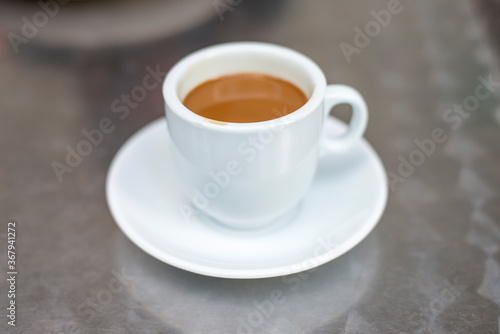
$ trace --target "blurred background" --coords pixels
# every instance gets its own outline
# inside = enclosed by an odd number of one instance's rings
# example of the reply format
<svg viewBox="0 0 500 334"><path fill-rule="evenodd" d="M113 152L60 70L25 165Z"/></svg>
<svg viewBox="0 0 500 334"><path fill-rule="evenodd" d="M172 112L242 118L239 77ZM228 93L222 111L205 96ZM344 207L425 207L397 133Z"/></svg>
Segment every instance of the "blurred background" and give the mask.
<svg viewBox="0 0 500 334"><path fill-rule="evenodd" d="M496 0L376 0L368 2L313 0L101 0L89 1L1 1L0 6L0 220L1 278L7 273L7 221L17 221L17 326L8 326L4 313L8 304L6 279L0 279L0 333L441 333L499 333L500 309L500 72L500 2ZM388 172L390 193L385 214L371 235L350 252L310 273L293 275L293 286L280 278L253 280L230 280L205 277L180 270L156 260L141 251L120 232L107 209L104 184L107 170L115 153L132 134L164 113L160 85L130 103L130 113L119 119L111 104L131 92L152 69L160 80L175 62L199 48L218 43L243 40L262 41L288 46L311 57L324 70L329 83L343 83L357 88L366 97L371 119L365 137L379 154ZM117 127L80 162L60 175L54 170L54 162L64 163L67 145L74 148L83 138L82 131L98 128L101 118L110 118ZM448 138L409 175L403 176L397 168L417 147L414 141L428 139L435 128L443 128ZM286 302L268 314L256 325L251 325L259 306L275 288L285 291ZM480 84L492 94L477 105L468 105ZM346 121L351 114L348 106L338 106L331 113ZM381 20L379 12L391 10L389 19ZM120 281L120 288L110 289L109 284ZM455 106L464 106L462 113Z"/></svg>

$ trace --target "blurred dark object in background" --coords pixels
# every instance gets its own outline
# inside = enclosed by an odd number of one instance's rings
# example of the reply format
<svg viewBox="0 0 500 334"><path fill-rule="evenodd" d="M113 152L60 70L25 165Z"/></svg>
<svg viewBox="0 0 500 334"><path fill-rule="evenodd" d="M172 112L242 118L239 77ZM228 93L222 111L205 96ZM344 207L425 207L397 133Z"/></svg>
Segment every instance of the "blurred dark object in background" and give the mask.
<svg viewBox="0 0 500 334"><path fill-rule="evenodd" d="M494 45L497 55L500 55L500 0L481 0L478 1L481 12L485 17L487 22L487 26L489 33L489 37L492 41Z"/></svg>
<svg viewBox="0 0 500 334"><path fill-rule="evenodd" d="M33 1L6 1L0 4L0 24L4 30L13 32L38 43L58 47L65 47L92 48L122 46L134 43L150 41L175 35L200 25L213 18L216 14L211 1L201 0L132 0L68 1L59 2L55 0Z"/></svg>
<svg viewBox="0 0 500 334"><path fill-rule="evenodd" d="M24 0L18 1L0 2L0 30L11 32L36 44L51 47L70 49L93 49L122 47L168 39L197 28L211 22L219 23L231 17L233 21L237 16L243 25L251 17L253 22L263 23L272 19L282 8L286 1L276 0L271 3L264 0L243 1L239 2L222 0L108 0ZM23 47L25 43L19 43L19 47Z"/></svg>

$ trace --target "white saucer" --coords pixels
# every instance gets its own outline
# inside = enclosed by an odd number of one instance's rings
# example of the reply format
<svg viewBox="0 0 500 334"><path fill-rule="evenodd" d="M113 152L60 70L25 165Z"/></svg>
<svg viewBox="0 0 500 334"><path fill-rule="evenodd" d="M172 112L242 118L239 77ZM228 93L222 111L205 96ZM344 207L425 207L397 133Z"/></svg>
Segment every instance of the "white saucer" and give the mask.
<svg viewBox="0 0 500 334"><path fill-rule="evenodd" d="M164 262L182 269L209 276L229 278L261 278L287 275L316 267L340 256L355 246L369 234L382 215L387 199L387 183L385 170L376 153L364 139L348 152L324 157L320 161L314 182L298 208L280 223L260 230L244 231L233 230L208 220L201 214L193 216L187 222L181 213L180 205L188 205L189 199L184 195L170 159L169 150L169 138L165 118L161 118L149 124L132 136L116 154L108 172L106 187L108 205L118 225L128 238L147 253ZM327 133L342 133L346 124L330 117L327 121Z"/></svg>

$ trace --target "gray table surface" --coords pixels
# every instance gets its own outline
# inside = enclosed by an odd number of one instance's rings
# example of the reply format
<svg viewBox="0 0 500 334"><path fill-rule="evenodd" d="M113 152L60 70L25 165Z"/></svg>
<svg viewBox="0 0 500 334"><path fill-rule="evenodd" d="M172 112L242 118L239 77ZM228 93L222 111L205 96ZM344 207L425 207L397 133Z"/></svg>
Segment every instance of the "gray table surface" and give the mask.
<svg viewBox="0 0 500 334"><path fill-rule="evenodd" d="M347 61L340 48L342 42L354 45L355 29L375 20L369 11L387 9L387 2L303 1L243 2L219 19L217 15L204 24L173 38L128 46L94 50L49 47L32 39L15 54L6 36L8 30L0 28L0 136L0 273L0 333L435 333L499 333L500 309L500 120L499 87L476 107L472 105L481 78L499 81L498 65L484 20L471 0L401 1L401 11ZM156 118L163 117L161 89L156 88L122 121L110 109L111 102L140 84L148 66L168 70L178 59L203 46L234 40L258 40L286 45L310 56L324 69L329 82L349 84L361 90L370 108L370 122L365 136L378 152L393 181L386 210L375 230L353 250L313 272L288 277L253 280L233 280L205 277L178 269L153 259L130 242L118 228L110 214L105 199L105 175L115 153L133 133ZM103 117L116 120L116 129L59 183L51 164L65 159L65 146L74 147L83 137L82 130L96 128ZM7 326L7 221L17 221L17 327ZM436 129L442 129L446 137L420 162L415 140L428 140ZM270 307L268 302L274 289L284 292L284 303ZM417 162L411 171L399 170L400 158ZM461 114L448 109L469 103L473 111ZM339 108L333 112L345 118L347 109Z"/></svg>

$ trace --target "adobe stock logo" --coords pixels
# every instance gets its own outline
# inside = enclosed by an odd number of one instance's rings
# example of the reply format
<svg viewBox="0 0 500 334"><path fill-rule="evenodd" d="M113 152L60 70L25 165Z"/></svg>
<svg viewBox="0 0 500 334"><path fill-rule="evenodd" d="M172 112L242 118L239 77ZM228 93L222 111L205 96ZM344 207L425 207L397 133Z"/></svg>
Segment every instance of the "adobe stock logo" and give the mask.
<svg viewBox="0 0 500 334"><path fill-rule="evenodd" d="M183 218L186 222L190 222L192 216L196 216L201 212L206 210L209 206L212 200L218 197L231 183L236 178L250 165L254 162L261 152L265 151L267 147L275 140L276 135L285 129L285 123L280 117L288 113L285 106L282 112L274 107L273 112L278 118L272 120L269 126L260 130L258 133L246 137L237 147L237 152L235 152L234 159L228 160L223 169L216 171L209 171L207 174L206 182L201 184L200 187L193 187L192 190L193 195L189 203L180 203L178 207Z"/></svg>
<svg viewBox="0 0 500 334"><path fill-rule="evenodd" d="M371 43L372 39L376 37L381 33L382 29L388 26L391 22L394 15L400 14L403 10L403 6L399 0L390 0L387 5L387 9L383 9L379 11L371 10L370 13L374 19L366 23L363 31L358 25L354 29L355 35L353 39L353 45L342 41L339 46L348 64L351 63L353 54L358 54Z"/></svg>
<svg viewBox="0 0 500 334"><path fill-rule="evenodd" d="M21 30L21 35L12 32L8 32L7 36L15 53L19 53L19 46L23 44L27 44L32 38L36 37L40 30L48 24L50 19L57 15L60 9L60 5L65 5L71 0L49 0L45 2L41 0L37 2L40 8L41 9L34 13L30 20L28 17L24 16L20 19L23 23Z"/></svg>
<svg viewBox="0 0 500 334"><path fill-rule="evenodd" d="M81 132L84 138L79 141L74 147L66 144L66 157L62 162L54 160L51 164L52 169L61 183L65 174L70 173L81 164L84 158L92 154L95 148L102 144L106 136L112 133L116 128L117 123L128 118L132 111L135 109L149 96L150 92L160 86L167 72L161 71L159 64L154 68L148 65L145 69L147 73L143 78L142 82L134 87L127 93L122 94L111 102L110 107L112 114L118 119L107 118L103 118L98 122L98 126L92 130L83 129Z"/></svg>
<svg viewBox="0 0 500 334"><path fill-rule="evenodd" d="M439 294L436 294L436 297L430 301L427 307L420 307L419 312L415 312L410 315L410 325L416 327L412 333L425 333L432 330L431 325L434 319L447 309L446 308L457 300L462 294L466 290L467 286L459 283L456 276L452 284L447 278L443 282L444 288L441 289Z"/></svg>
<svg viewBox="0 0 500 334"><path fill-rule="evenodd" d="M396 174L388 170L388 177L390 190L395 192L397 184L403 183L415 172L417 167L423 165L427 158L434 154L437 150L438 146L442 145L448 140L450 132L458 129L462 126L463 122L480 109L481 102L490 98L496 91L500 89L500 81L494 81L491 74L487 78L482 76L477 77L478 82L473 94L468 95L461 103L456 103L450 108L443 113L443 120L450 128L435 127L427 138L419 139L414 139L415 148L405 157L400 154L398 158L399 163Z"/></svg>
<svg viewBox="0 0 500 334"><path fill-rule="evenodd" d="M226 12L233 12L235 7L239 5L244 1L242 0L214 0L213 2L213 6L221 22L222 21L224 20L224 16Z"/></svg>

